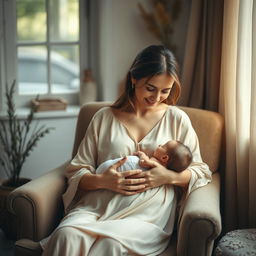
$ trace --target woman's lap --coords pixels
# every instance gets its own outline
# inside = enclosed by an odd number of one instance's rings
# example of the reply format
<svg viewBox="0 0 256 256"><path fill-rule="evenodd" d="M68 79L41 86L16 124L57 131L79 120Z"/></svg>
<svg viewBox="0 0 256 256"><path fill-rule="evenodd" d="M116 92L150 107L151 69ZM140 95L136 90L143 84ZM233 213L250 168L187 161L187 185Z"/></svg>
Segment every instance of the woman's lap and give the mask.
<svg viewBox="0 0 256 256"><path fill-rule="evenodd" d="M104 255L110 255L115 256L128 255L128 251L121 243L114 239L107 237L97 237L92 234L88 234L74 227L65 226L58 229L54 232L49 240L43 253L43 256L58 255L68 256L70 255L79 256L86 255L91 256L95 256L102 255L102 252L104 252Z"/></svg>
<svg viewBox="0 0 256 256"><path fill-rule="evenodd" d="M157 220L159 217L154 220L153 216L161 214L158 210L162 209L166 214L166 210L170 207L172 208L173 198L173 193L168 190L170 193L163 193L161 188L162 193L151 192L155 195L147 196L145 199L144 203L135 204L133 208L129 209L122 215L121 219L115 219L116 212L115 211L104 216L104 212L97 212L97 213L89 211L87 207L82 205L72 210L65 216L60 224L53 233L50 238L43 246L45 249L45 255L100 255L96 253L104 248L104 251L109 250L113 250L108 255L128 255L128 250L138 251L144 250L146 241L141 239L135 239L134 235L141 232L141 237L143 237L146 230L150 230L149 242L151 246L146 246L151 248L159 246L152 243L152 233L155 234L155 239L161 244L159 237L167 236L167 234L163 232L160 224ZM158 205L162 200L166 202L159 209ZM157 203L157 207L152 212L152 204ZM155 225L147 220L156 221ZM153 202L149 203L154 197L156 197ZM62 253L57 254L59 249ZM65 243L71 244L73 245L64 245ZM62 251L67 250L66 254ZM151 216L148 220L149 214ZM125 228L125 234L123 234L124 230Z"/></svg>

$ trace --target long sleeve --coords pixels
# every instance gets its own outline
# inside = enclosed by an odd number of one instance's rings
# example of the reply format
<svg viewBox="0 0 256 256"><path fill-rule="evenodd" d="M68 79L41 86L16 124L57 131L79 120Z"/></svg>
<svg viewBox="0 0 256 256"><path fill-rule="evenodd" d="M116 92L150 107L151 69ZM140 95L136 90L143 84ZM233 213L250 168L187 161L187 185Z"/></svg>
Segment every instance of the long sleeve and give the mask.
<svg viewBox="0 0 256 256"><path fill-rule="evenodd" d="M70 163L66 170L65 175L68 180L68 187L66 191L63 195L64 208L67 209L74 198L78 190L78 186L80 181L84 174L89 173L95 173L96 164L97 160L97 142L98 140L97 127L95 119L93 119L89 125L85 135L79 146L78 151L76 155Z"/></svg>

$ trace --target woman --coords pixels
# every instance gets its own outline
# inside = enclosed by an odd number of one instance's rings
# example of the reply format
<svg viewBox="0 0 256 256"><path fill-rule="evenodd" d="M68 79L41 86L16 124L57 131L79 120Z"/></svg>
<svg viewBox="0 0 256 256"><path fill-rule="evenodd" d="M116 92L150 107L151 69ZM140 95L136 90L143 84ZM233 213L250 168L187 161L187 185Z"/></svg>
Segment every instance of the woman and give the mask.
<svg viewBox="0 0 256 256"><path fill-rule="evenodd" d="M176 206L176 197L173 186L179 186L185 188L188 194L194 189L204 185L211 181L211 173L208 167L201 159L198 140L187 115L175 106L180 94L180 84L177 72L177 65L173 55L166 47L160 46L148 46L136 57L127 75L125 91L111 107L102 108L94 115L76 155L67 169L66 175L69 182L68 188L63 198L67 215L50 237L41 243L44 249L44 255L158 255L165 250L172 232L175 218ZM100 174L95 174L95 169L104 161L131 154L136 151L141 150L151 156L157 145L162 144L171 139L180 141L189 147L193 155L193 161L187 169L179 173L167 169L161 165L156 165L148 171L132 170L117 173L117 168L125 162L124 158ZM126 195L125 200L120 200L121 195Z"/></svg>

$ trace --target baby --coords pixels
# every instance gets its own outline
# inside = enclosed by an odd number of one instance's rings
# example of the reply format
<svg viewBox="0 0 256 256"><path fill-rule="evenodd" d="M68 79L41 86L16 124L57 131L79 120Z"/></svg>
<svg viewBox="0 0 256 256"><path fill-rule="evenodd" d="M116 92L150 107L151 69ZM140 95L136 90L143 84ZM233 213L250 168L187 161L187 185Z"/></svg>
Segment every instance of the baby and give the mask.
<svg viewBox="0 0 256 256"><path fill-rule="evenodd" d="M127 161L123 165L118 168L118 171L123 171L127 170L138 169L147 170L154 162L158 162L164 166L168 169L178 172L185 170L189 166L192 161L192 154L189 148L180 142L175 140L169 140L163 145L159 145L153 153L153 156L149 158L145 153L141 151L135 152L133 156L127 156ZM104 172L108 167L112 165L118 161L123 158L116 158L118 159L108 160L99 165L95 172L98 174Z"/></svg>

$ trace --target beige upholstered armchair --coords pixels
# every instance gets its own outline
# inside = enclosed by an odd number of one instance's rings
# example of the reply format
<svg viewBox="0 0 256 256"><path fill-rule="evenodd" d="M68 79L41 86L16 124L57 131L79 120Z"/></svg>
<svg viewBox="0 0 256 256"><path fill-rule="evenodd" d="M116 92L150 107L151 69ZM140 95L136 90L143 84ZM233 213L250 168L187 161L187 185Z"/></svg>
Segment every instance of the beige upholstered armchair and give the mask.
<svg viewBox="0 0 256 256"><path fill-rule="evenodd" d="M218 113L186 107L181 107L189 116L198 135L201 149L202 158L209 166L213 173L213 182L192 192L186 202L184 210L176 233L172 238L170 245L162 255L197 256L210 256L212 252L214 241L220 233L221 229L221 219L219 206L220 188L220 176L218 172L223 129L223 119ZM58 224L63 215L62 195L66 188L66 181L64 177L64 170L67 163L61 166L26 184L11 193L9 199L9 210L18 217L18 240L15 247L16 255L41 255L41 250L38 241L49 235ZM80 111L78 118L76 132L73 149L73 156L74 156L81 140L94 113L100 108L110 104L107 102L95 102L83 106Z"/></svg>

